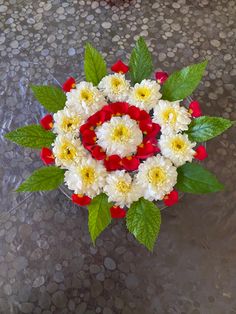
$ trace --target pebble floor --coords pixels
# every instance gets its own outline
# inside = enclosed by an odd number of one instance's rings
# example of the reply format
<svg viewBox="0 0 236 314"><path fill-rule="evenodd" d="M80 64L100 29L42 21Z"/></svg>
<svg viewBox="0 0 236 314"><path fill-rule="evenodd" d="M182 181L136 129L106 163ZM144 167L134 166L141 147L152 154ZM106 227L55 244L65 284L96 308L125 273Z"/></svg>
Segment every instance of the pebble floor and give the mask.
<svg viewBox="0 0 236 314"><path fill-rule="evenodd" d="M236 210L236 159L235 128L207 144L209 159L203 163L214 172L226 187L224 192L203 196L185 195L178 205L163 211L161 232L153 253L149 253L129 235L122 221L113 223L97 241L96 248L91 244L87 227L87 211L71 204L60 191L30 195L17 195L13 191L17 184L41 164L37 152L21 148L4 140L2 136L6 132L24 124L36 123L43 114L42 107L33 99L29 89L29 84L53 83L54 77L61 83L71 74L83 78L83 46L88 40L101 50L110 66L119 58L128 61L135 40L141 35L145 38L154 56L155 68L170 72L206 58L209 62L205 78L193 96L201 103L204 113L210 115L217 115L236 120L235 87L236 67L235 63L236 7L234 0L157 0L110 1L56 0L43 1L33 0L0 0L0 110L1 124L0 173L1 178L0 191L1 198L0 237L0 313L63 314L67 313L88 314L236 314Z"/></svg>

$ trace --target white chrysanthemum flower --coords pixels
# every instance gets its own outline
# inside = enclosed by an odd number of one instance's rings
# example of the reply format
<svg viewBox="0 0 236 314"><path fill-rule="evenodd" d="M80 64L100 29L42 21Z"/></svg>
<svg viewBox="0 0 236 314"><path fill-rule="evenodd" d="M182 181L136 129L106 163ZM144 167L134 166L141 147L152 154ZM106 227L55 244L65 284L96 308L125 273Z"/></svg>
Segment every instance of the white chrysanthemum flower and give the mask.
<svg viewBox="0 0 236 314"><path fill-rule="evenodd" d="M128 207L134 202L138 200L143 194L143 189L141 185L137 183L138 182L134 180L133 181L131 176L123 170L121 171L116 171L109 174L108 175L106 180L106 184L104 187L104 191L108 196L109 201L114 202L116 206L120 206L122 207L126 206Z"/></svg>
<svg viewBox="0 0 236 314"><path fill-rule="evenodd" d="M154 116L153 121L157 123L161 126L162 130L162 133L177 132L185 130L187 130L189 125L191 121L191 116L187 109L182 106L179 105L179 102L171 102L164 100L160 100L154 110Z"/></svg>
<svg viewBox="0 0 236 314"><path fill-rule="evenodd" d="M78 112L83 118L87 118L89 116L93 114L100 109L106 104L106 101L104 97L100 91L95 87L94 87L92 83L83 81L78 84L76 84L76 88L67 93L66 94L67 97L66 106L71 109L71 108Z"/></svg>
<svg viewBox="0 0 236 314"><path fill-rule="evenodd" d="M126 101L128 97L130 86L129 81L125 80L125 75L117 73L115 74L109 75L104 77L100 82L98 86L98 88L102 90L104 96L108 97L110 101L114 102L117 101Z"/></svg>
<svg viewBox="0 0 236 314"><path fill-rule="evenodd" d="M141 130L139 128L138 124L127 115L120 117L112 117L110 121L104 123L100 126L96 128L97 144L100 145L107 154L107 155L111 155L116 154L122 157L128 156L136 152L137 146L142 143L143 137Z"/></svg>
<svg viewBox="0 0 236 314"><path fill-rule="evenodd" d="M195 152L192 148L197 144L189 141L188 136L185 134L162 134L159 141L159 146L161 150L162 155L163 155L168 158L178 167L184 164L188 161L191 162L195 153Z"/></svg>
<svg viewBox="0 0 236 314"><path fill-rule="evenodd" d="M54 122L53 129L54 132L60 134L79 134L79 128L84 122L84 121L81 116L78 112L72 109L68 109L66 106L64 109L59 111L53 115Z"/></svg>
<svg viewBox="0 0 236 314"><path fill-rule="evenodd" d="M136 176L138 184L142 185L144 192L144 198L150 200L150 201L155 200L162 200L164 196L173 190L173 188L177 181L177 174L176 167L173 166L170 160L162 156L158 155L150 158L145 161L139 166L139 170Z"/></svg>
<svg viewBox="0 0 236 314"><path fill-rule="evenodd" d="M79 162L81 158L86 156L87 154L86 150L85 150L80 141L80 139L76 138L73 135L69 134L65 135L59 134L56 138L53 144L53 153L55 157L55 164L63 168L67 168L73 164Z"/></svg>
<svg viewBox="0 0 236 314"><path fill-rule="evenodd" d="M160 92L159 93L160 88L160 85L155 81L151 80L147 80L145 79L140 83L136 83L132 89L128 100L129 103L147 111L149 111L155 107L158 103L158 101L161 97L162 96Z"/></svg>
<svg viewBox="0 0 236 314"><path fill-rule="evenodd" d="M106 177L107 173L105 168L102 163L90 157L82 158L79 164L71 166L67 172L66 170L65 177L65 182L69 189L73 190L77 194L85 194L92 198L99 194L104 186L106 181Z"/></svg>

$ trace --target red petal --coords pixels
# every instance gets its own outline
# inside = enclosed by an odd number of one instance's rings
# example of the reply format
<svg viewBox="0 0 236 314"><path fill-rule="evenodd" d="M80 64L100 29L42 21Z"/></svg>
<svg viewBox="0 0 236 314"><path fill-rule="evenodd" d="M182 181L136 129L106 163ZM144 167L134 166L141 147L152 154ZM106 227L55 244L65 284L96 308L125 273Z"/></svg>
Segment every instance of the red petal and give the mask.
<svg viewBox="0 0 236 314"><path fill-rule="evenodd" d="M200 104L196 101L192 101L189 106L189 111L192 116L192 117L196 118L202 116L202 112L200 106Z"/></svg>
<svg viewBox="0 0 236 314"><path fill-rule="evenodd" d="M116 103L111 103L110 106L111 110L114 115L123 115L127 113L129 106L129 104L125 102L114 102Z"/></svg>
<svg viewBox="0 0 236 314"><path fill-rule="evenodd" d="M156 79L160 85L161 84L162 84L166 81L168 77L168 73L160 71L161 72L156 72L155 75Z"/></svg>
<svg viewBox="0 0 236 314"><path fill-rule="evenodd" d="M76 82L74 78L72 77L70 77L63 83L62 88L64 92L70 92L71 89L75 88L76 84Z"/></svg>
<svg viewBox="0 0 236 314"><path fill-rule="evenodd" d="M142 132L146 135L152 131L153 125L152 127L152 123L149 119L147 120L142 120L139 122L139 126Z"/></svg>
<svg viewBox="0 0 236 314"><path fill-rule="evenodd" d="M145 120L151 122L152 121L150 116L148 112L144 110L141 110L140 112L140 116L139 120L142 121L140 120Z"/></svg>
<svg viewBox="0 0 236 314"><path fill-rule="evenodd" d="M85 195L76 194L72 194L72 202L77 204L81 206L85 206L89 204L90 204L91 200L91 198Z"/></svg>
<svg viewBox="0 0 236 314"><path fill-rule="evenodd" d="M112 114L104 110L101 110L97 112L96 113L89 117L86 123L87 123L95 127L99 126L100 125L104 122L110 119L111 115Z"/></svg>
<svg viewBox="0 0 236 314"><path fill-rule="evenodd" d="M128 109L127 113L130 117L132 119L138 121L140 118L140 109L138 107L134 106L130 106Z"/></svg>
<svg viewBox="0 0 236 314"><path fill-rule="evenodd" d="M141 159L145 159L149 157L154 155L156 151L156 147L149 141L145 142L147 143L142 143L142 144L138 146L137 152L135 156Z"/></svg>
<svg viewBox="0 0 236 314"><path fill-rule="evenodd" d="M126 215L126 210L125 210L122 208L118 206L114 206L110 208L110 213L112 218L124 218Z"/></svg>
<svg viewBox="0 0 236 314"><path fill-rule="evenodd" d="M195 151L196 152L194 156L194 158L202 161L203 160L207 158L208 156L205 146L201 145L197 147Z"/></svg>
<svg viewBox="0 0 236 314"><path fill-rule="evenodd" d="M55 158L54 158L52 150L48 148L44 147L43 147L41 151L40 156L42 160L46 165L51 164L55 162Z"/></svg>
<svg viewBox="0 0 236 314"><path fill-rule="evenodd" d="M126 157L122 158L121 164L122 163L124 169L128 171L133 171L137 170L140 164L140 162L138 158L134 156L129 156L131 157Z"/></svg>
<svg viewBox="0 0 236 314"><path fill-rule="evenodd" d="M50 114L48 114L44 116L40 121L41 126L45 129L48 130L52 129L53 125L53 116Z"/></svg>
<svg viewBox="0 0 236 314"><path fill-rule="evenodd" d="M175 190L171 191L168 195L165 196L163 200L165 205L167 206L171 206L177 203L178 201L178 192Z"/></svg>
<svg viewBox="0 0 236 314"><path fill-rule="evenodd" d="M86 123L81 126L80 129L80 133L82 134L87 130L93 130L94 128L92 125L86 122Z"/></svg>
<svg viewBox="0 0 236 314"><path fill-rule="evenodd" d="M113 72L125 74L126 73L129 71L129 67L120 60L118 60L111 68L111 69Z"/></svg>
<svg viewBox="0 0 236 314"><path fill-rule="evenodd" d="M91 150L91 153L92 157L96 159L97 160L102 160L106 158L106 154L103 150L99 145L95 145Z"/></svg>
<svg viewBox="0 0 236 314"><path fill-rule="evenodd" d="M104 160L104 164L107 170L110 171L121 170L123 168L121 164L121 158L117 155L113 155L106 157Z"/></svg>
<svg viewBox="0 0 236 314"><path fill-rule="evenodd" d="M161 129L160 125L155 123L152 123L152 127L151 131L148 132L146 136L146 138L151 139L151 138L155 138L160 131Z"/></svg>
<svg viewBox="0 0 236 314"><path fill-rule="evenodd" d="M82 134L82 141L83 145L85 144L90 145L94 145L96 141L97 137L96 138L96 134L94 130L86 129L85 129Z"/></svg>

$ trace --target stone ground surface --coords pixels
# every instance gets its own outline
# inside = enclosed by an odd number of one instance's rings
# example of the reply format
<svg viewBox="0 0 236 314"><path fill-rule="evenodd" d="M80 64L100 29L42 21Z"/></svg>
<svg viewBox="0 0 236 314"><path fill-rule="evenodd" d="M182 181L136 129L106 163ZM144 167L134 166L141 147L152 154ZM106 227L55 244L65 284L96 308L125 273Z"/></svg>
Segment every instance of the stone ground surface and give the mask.
<svg viewBox="0 0 236 314"><path fill-rule="evenodd" d="M0 173L1 177L0 270L0 313L27 313L48 314L52 313L153 314L236 314L236 249L236 213L235 209L236 159L235 128L211 142L207 146L210 158L205 162L205 166L214 171L226 187L225 192L203 196L185 195L178 205L163 212L163 222L159 239L153 254L149 253L128 234L122 222L116 222L101 235L95 248L91 243L87 228L87 211L73 206L60 191L43 194L26 195L17 195L12 192L16 185L35 168L41 166L37 152L21 148L2 139ZM24 124L37 122L43 114L42 108L33 99L28 87L30 82L37 84L51 82L55 76L61 83L69 75L82 76L83 45L88 41L100 48L110 65L120 58L127 61L135 39L140 35L144 36L153 52L156 69L164 69L169 72L206 58L210 61L204 81L193 96L200 101L206 114L219 115L236 120L235 100L236 92L234 88L236 72L235 59L235 24L236 8L234 0L164 0L103 1L51 0L47 1L27 0L0 0L0 75L1 79L0 96L1 136L6 132Z"/></svg>

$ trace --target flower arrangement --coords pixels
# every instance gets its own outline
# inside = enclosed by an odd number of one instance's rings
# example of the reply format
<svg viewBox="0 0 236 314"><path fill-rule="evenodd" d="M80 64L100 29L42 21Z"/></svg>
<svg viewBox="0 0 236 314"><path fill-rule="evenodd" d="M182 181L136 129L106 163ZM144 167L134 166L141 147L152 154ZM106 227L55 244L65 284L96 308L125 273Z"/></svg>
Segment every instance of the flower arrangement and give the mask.
<svg viewBox="0 0 236 314"><path fill-rule="evenodd" d="M155 72L155 79L150 79L153 69L152 57L143 38L139 38L132 52L128 66L120 60L111 67L113 74L108 74L105 61L100 53L90 44L86 44L84 67L86 81L78 82L71 77L63 84L62 88L53 86L31 86L34 96L50 113L42 118L39 125L28 125L6 134L6 138L18 144L32 148L41 149L41 160L48 166L38 169L17 188L18 192L54 190L64 183L73 192L72 201L79 205L88 207L88 222L91 238L94 243L98 236L110 223L112 218L125 218L127 227L140 243L152 251L159 232L161 221L161 213L156 201L163 201L166 206L173 206L178 200L178 191L200 194L222 190L223 186L214 175L193 160L203 160L208 156L205 147L202 143L220 134L233 125L232 121L219 117L203 116L199 103L193 100L188 107L183 105L184 101L196 88L201 80L208 61L189 66L168 76L167 72Z"/></svg>

